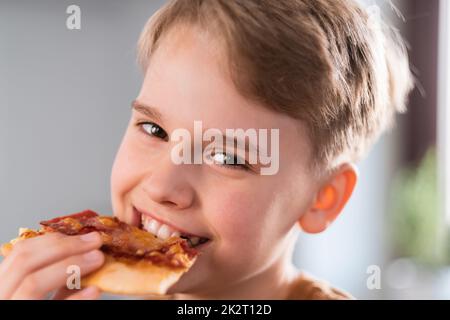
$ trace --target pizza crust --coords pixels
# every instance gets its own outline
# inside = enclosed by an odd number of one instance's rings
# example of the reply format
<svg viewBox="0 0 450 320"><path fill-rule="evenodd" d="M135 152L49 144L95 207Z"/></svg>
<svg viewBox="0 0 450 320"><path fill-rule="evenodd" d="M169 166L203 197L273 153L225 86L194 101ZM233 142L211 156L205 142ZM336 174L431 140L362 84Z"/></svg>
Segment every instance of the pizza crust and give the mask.
<svg viewBox="0 0 450 320"><path fill-rule="evenodd" d="M131 263L123 262L105 253L105 263L100 269L82 278L81 283L83 287L94 285L102 291L115 294L126 295L138 295L157 294L161 295L166 293L170 286L177 282L182 275L187 270L180 268L175 269L154 265L144 260Z"/></svg>
<svg viewBox="0 0 450 320"><path fill-rule="evenodd" d="M6 243L1 246L0 251L1 255L5 257L9 254L13 247L14 246L10 243Z"/></svg>
<svg viewBox="0 0 450 320"><path fill-rule="evenodd" d="M34 237L39 235L40 234L36 231L32 229L26 228L19 228L18 237L13 239L9 242L2 245L0 249L0 254L5 257L10 253L14 245L19 241Z"/></svg>

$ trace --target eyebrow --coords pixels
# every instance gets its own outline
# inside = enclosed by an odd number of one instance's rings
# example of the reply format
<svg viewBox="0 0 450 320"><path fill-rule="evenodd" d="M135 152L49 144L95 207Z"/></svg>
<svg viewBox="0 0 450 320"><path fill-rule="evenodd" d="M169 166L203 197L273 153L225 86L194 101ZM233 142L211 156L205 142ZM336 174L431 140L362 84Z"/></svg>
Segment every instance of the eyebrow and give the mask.
<svg viewBox="0 0 450 320"><path fill-rule="evenodd" d="M155 107L144 104L136 100L133 100L131 104L132 109L133 109L140 113L156 120L160 122L164 122L161 120L163 119L162 115Z"/></svg>

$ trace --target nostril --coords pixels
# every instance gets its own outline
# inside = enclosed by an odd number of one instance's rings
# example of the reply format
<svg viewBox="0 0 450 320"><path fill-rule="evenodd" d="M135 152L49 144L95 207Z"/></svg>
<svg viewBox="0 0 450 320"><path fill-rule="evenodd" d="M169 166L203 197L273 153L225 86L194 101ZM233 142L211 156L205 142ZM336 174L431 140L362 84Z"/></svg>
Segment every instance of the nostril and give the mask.
<svg viewBox="0 0 450 320"><path fill-rule="evenodd" d="M183 209L187 208L191 206L194 200L194 191L190 187L184 186L179 185L171 186L166 183L157 183L154 181L151 183L147 183L143 188L144 193L149 197L152 201L170 208Z"/></svg>
<svg viewBox="0 0 450 320"><path fill-rule="evenodd" d="M177 207L177 204L174 202L167 200L163 200L165 201L159 202L163 205L170 207Z"/></svg>

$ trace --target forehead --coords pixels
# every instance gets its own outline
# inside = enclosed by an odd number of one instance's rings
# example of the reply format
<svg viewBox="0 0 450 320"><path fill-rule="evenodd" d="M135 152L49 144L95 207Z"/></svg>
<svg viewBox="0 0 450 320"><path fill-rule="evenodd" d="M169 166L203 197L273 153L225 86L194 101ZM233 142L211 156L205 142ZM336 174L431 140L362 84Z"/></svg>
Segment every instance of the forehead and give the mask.
<svg viewBox="0 0 450 320"><path fill-rule="evenodd" d="M237 90L228 70L222 42L196 27L176 28L166 34L153 54L146 72L142 88L138 98L140 102L150 105L158 109L165 120L164 124L168 130L183 127L188 129L193 127L193 121L199 120L203 122L203 128L217 128L222 130L238 128L247 129L280 129L280 145L293 143L303 151L310 150L305 126L298 120L274 111L244 97Z"/></svg>

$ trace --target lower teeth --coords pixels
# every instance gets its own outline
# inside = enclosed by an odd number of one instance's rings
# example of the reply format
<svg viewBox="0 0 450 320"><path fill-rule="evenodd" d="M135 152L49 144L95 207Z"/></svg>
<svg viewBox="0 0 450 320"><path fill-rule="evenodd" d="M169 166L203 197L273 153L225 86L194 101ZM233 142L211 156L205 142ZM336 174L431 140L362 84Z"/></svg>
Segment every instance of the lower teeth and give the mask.
<svg viewBox="0 0 450 320"><path fill-rule="evenodd" d="M208 241L208 239L202 238L203 239L198 239L198 238L195 240L194 241L190 238L183 238L186 239L189 245L189 246L194 247L204 243Z"/></svg>

